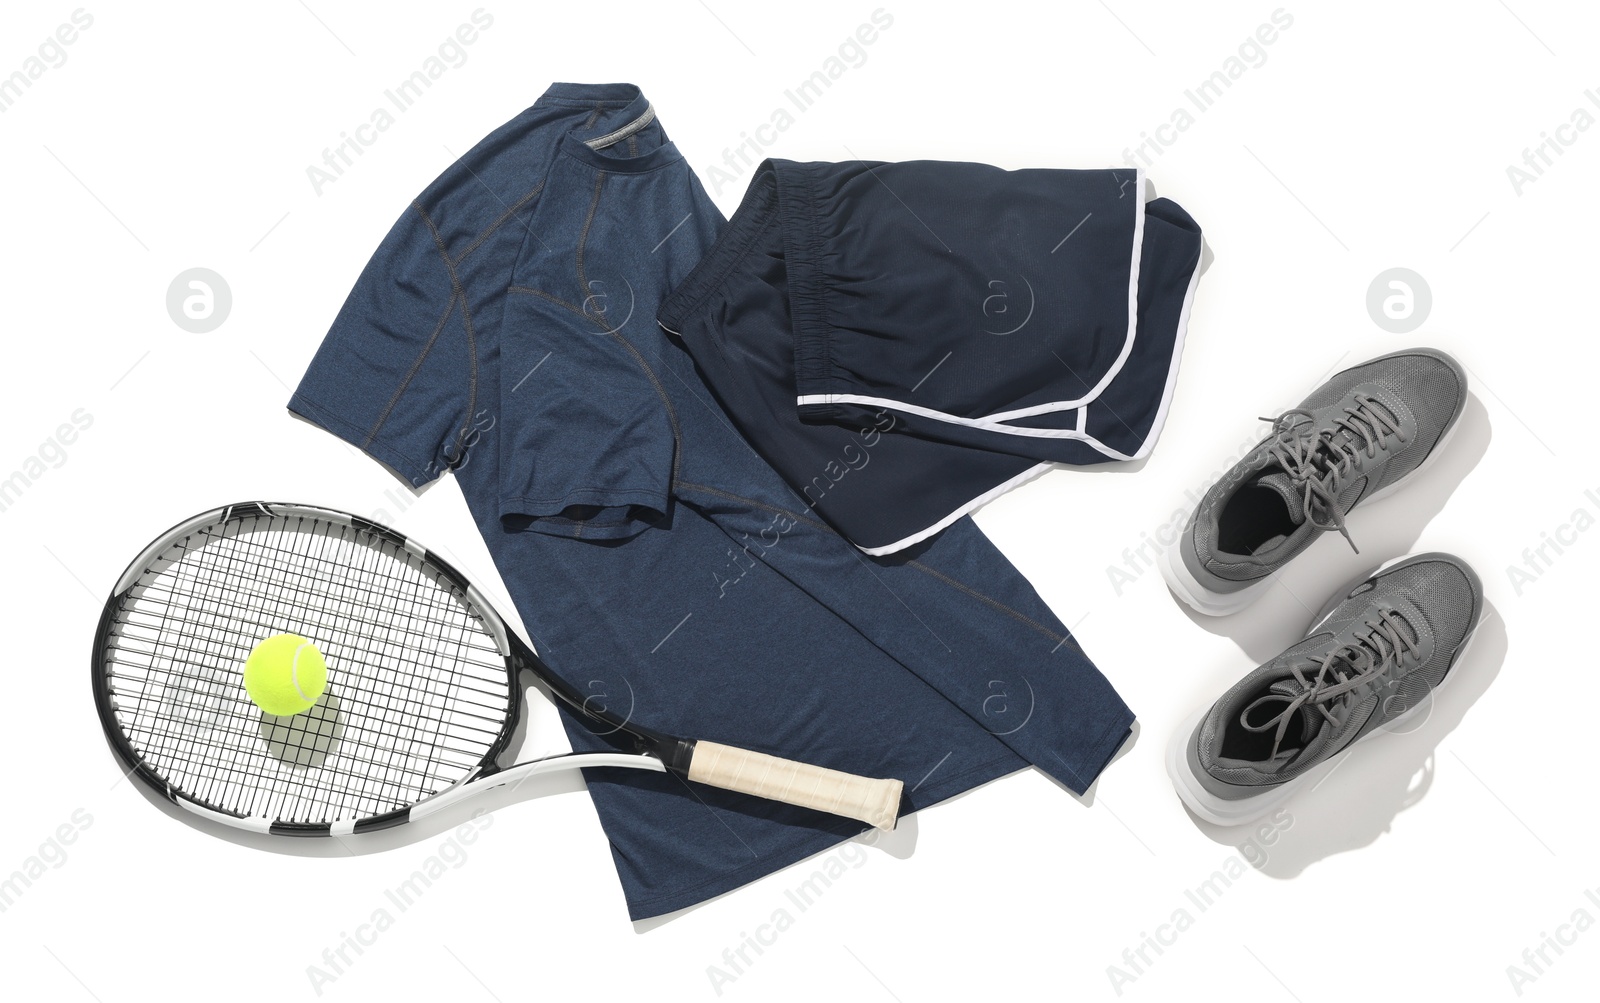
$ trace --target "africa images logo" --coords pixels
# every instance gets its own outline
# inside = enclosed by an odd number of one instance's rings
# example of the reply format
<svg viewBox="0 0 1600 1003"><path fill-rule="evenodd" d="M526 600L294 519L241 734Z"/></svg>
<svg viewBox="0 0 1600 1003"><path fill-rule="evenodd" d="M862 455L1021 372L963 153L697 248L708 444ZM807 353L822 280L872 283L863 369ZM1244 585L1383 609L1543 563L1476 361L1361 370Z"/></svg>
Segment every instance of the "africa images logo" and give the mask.
<svg viewBox="0 0 1600 1003"><path fill-rule="evenodd" d="M1037 300L1033 286L1025 275L1018 274L1011 280L1000 278L988 280L985 285L985 295L982 300L981 311L986 324L984 331L988 334L1001 337L1014 334L1023 329L1032 318Z"/></svg>

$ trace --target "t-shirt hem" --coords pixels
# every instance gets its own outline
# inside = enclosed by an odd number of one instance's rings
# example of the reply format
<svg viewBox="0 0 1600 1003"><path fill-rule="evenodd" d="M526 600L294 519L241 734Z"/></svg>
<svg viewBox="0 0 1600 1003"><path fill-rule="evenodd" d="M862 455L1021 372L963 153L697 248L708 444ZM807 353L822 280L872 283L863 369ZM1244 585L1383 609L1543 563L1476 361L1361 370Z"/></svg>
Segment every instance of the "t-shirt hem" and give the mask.
<svg viewBox="0 0 1600 1003"><path fill-rule="evenodd" d="M1125 707L1091 742L1076 747L1072 759L1087 769L1079 769L1058 755L1062 764L1066 766L1069 777L1060 777L1056 769L1047 770L1076 794L1083 795L1109 764L1111 760L1126 741L1136 717L1131 709Z"/></svg>
<svg viewBox="0 0 1600 1003"><path fill-rule="evenodd" d="M574 490L558 497L548 498L535 498L520 496L503 498L501 502L502 515L520 515L541 516L557 514L567 507L578 505L614 507L624 502L645 505L657 510L664 508L667 491L649 488L627 489L584 488Z"/></svg>
<svg viewBox="0 0 1600 1003"><path fill-rule="evenodd" d="M555 498L504 497L500 503L500 517L505 527L564 537L596 539L621 539L633 536L659 521L668 508L669 491L659 488L611 489L607 488L583 488ZM598 509L591 518L581 519L564 514L571 507L589 507Z"/></svg>
<svg viewBox="0 0 1600 1003"><path fill-rule="evenodd" d="M630 920L637 922L688 908L738 888L854 838L871 827L863 826L842 831L817 833L809 832L801 839L774 853L770 853L739 868L692 887L653 897L628 901ZM907 814L912 814L996 779L1028 768L1030 764L1014 755L1008 755L972 768L915 792L917 802Z"/></svg>

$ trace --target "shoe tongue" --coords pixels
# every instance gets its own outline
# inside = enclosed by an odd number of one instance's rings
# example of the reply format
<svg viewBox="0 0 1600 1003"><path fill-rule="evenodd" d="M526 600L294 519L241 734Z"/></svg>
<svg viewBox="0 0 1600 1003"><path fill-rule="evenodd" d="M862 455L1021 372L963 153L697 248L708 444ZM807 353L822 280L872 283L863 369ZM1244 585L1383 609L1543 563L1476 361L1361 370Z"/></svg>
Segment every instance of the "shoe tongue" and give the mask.
<svg viewBox="0 0 1600 1003"><path fill-rule="evenodd" d="M1268 686L1267 694L1282 697L1281 701L1266 698L1257 704L1249 715L1254 721L1248 722L1257 724L1282 712L1284 706L1304 692L1304 688L1293 678L1283 678ZM1294 717L1285 733L1286 744L1298 749L1309 743L1318 731L1319 718L1309 702L1301 705L1295 712Z"/></svg>
<svg viewBox="0 0 1600 1003"><path fill-rule="evenodd" d="M1287 473L1280 469L1274 469L1254 480L1256 485L1270 490L1279 495L1285 506L1290 521L1297 526L1302 524L1305 520L1303 498L1294 487Z"/></svg>
<svg viewBox="0 0 1600 1003"><path fill-rule="evenodd" d="M1296 527L1302 526L1306 520L1303 487L1297 489L1286 472L1280 468L1274 467L1254 480L1254 485L1270 490L1279 496L1285 507L1288 520ZM1349 511L1365 492L1368 477L1358 471L1351 473L1339 489L1338 504L1342 511ZM1349 432L1341 430L1332 441L1350 443L1355 456L1362 456L1362 448ZM1321 509L1322 505L1319 501L1316 506Z"/></svg>

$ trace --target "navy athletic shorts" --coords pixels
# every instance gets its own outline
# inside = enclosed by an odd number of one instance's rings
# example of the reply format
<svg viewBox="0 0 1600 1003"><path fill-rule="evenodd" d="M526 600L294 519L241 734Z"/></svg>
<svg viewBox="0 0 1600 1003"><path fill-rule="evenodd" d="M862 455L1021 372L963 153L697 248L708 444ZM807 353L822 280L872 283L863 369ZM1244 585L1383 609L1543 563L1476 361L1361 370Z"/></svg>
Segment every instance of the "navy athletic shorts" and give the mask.
<svg viewBox="0 0 1600 1003"><path fill-rule="evenodd" d="M871 555L895 552L927 538L978 506L1057 463L1084 464L1143 458L1152 447L1166 417L1202 252L1199 226L1170 199L1142 200L1143 178L1134 170L1005 170L982 164L935 162L830 164L767 160L759 169L731 223L701 264L668 298L657 319L686 344L739 429L823 518Z"/></svg>
<svg viewBox="0 0 1600 1003"><path fill-rule="evenodd" d="M905 783L904 811L915 811L1031 764L1081 793L1128 736L1133 715L1032 587L968 519L913 554L868 558L825 524L731 426L686 350L654 322L667 291L685 278L727 225L635 86L560 84L464 155L406 208L361 274L289 404L292 411L364 450L416 487L452 471L531 640L557 673L644 725ZM592 769L585 777L634 919L667 913L705 900L863 832L863 824L639 770ZM564 713L569 740L578 751L607 750L612 740Z"/></svg>

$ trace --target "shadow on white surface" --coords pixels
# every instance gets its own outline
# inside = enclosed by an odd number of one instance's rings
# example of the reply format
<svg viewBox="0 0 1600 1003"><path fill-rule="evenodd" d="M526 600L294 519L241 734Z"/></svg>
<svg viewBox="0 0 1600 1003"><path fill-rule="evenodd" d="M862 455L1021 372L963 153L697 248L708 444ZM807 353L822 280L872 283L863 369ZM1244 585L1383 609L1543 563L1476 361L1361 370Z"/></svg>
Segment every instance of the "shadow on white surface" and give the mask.
<svg viewBox="0 0 1600 1003"><path fill-rule="evenodd" d="M892 832L868 831L846 842L859 843L898 859L909 859L914 852L918 835L921 810L901 818ZM1135 720L1127 738L1082 795L1073 792L1058 780L1038 770L1041 775L1085 807L1093 806L1100 778L1120 759L1129 754L1136 744L1141 730L1139 722ZM632 923L636 932L645 933L670 923L728 895L743 890L745 885L716 897L675 912ZM818 858L839 852L840 843L774 873L781 875L807 873ZM943 800L934 808L959 801L992 784L1006 780L1007 776L1002 776Z"/></svg>
<svg viewBox="0 0 1600 1003"><path fill-rule="evenodd" d="M469 822L478 813L517 809L513 806L542 798L566 794L587 797L580 770L531 777L520 784L488 789L458 805L427 817L390 828L365 833L330 837L294 837L250 832L206 819L171 802L137 779L127 779L147 802L173 819L210 836L261 851L304 857L347 857L379 853L429 840ZM107 748L116 756L108 739Z"/></svg>
<svg viewBox="0 0 1600 1003"><path fill-rule="evenodd" d="M1244 826L1221 827L1190 816L1196 827L1218 844L1239 846L1246 859L1262 856L1253 866L1272 878L1293 879L1318 860L1368 846L1391 829L1396 816L1422 802L1433 784L1437 745L1460 724L1465 715L1499 675L1509 646L1505 622L1493 605L1486 603L1472 646L1452 672L1453 679L1430 698L1423 711L1396 730L1355 748L1313 787L1297 792L1281 809L1293 819L1267 847L1256 842L1248 855L1242 849L1252 844L1259 822Z"/></svg>
<svg viewBox="0 0 1600 1003"><path fill-rule="evenodd" d="M1141 722L1136 719L1131 726L1127 738L1107 762L1095 779L1081 795L1073 791L1060 781L1042 771L1038 771L1048 781L1085 807L1090 807L1094 805L1097 791L1101 780L1111 769L1113 765L1130 753L1138 742L1142 729Z"/></svg>
<svg viewBox="0 0 1600 1003"><path fill-rule="evenodd" d="M1120 476L1136 474L1143 470L1151 458L1147 455L1135 460L1108 462L1086 465L1077 465L1060 463L1054 464L1054 469L1071 471L1075 474L1106 474ZM1200 280L1196 280L1196 296L1203 282L1201 281L1214 262L1215 256L1208 241L1202 237L1202 251L1198 269ZM1181 367L1181 352L1178 362Z"/></svg>
<svg viewBox="0 0 1600 1003"><path fill-rule="evenodd" d="M349 835L301 837L256 833L215 822L182 808L138 780L129 779L145 799L171 817L205 833L244 846L280 854L309 857L344 857L378 853L426 841L471 821L474 816L561 794L588 797L580 770L574 769L531 777L505 786L484 788L456 806L389 828ZM571 752L565 734L555 719L555 698L541 681L527 671L519 674L519 684L531 686L524 694L525 706L506 745L507 751L498 760L502 766ZM261 714L260 734L270 753L283 759L298 757L302 766L321 765L323 755L332 753L343 733L337 693L330 692L329 699L308 712L309 728L323 740L313 744L307 760L302 736L286 742L285 723L291 720ZM530 743L529 732L537 727L539 732ZM548 725L535 725L536 720L546 721Z"/></svg>
<svg viewBox="0 0 1600 1003"><path fill-rule="evenodd" d="M888 833L873 829L841 842L793 863L758 880L767 881L777 880L787 882L795 875L806 875L817 869L815 865L818 860L840 854L842 847L867 847L866 852L882 852L897 859L906 860L913 854L918 836L918 812L900 818L894 830ZM730 895L747 893L750 886L748 882L719 895L679 910L631 923L635 932L643 935L695 912ZM829 887L830 880L825 877L819 878L822 887ZM941 803L947 803L965 795L969 791Z"/></svg>
<svg viewBox="0 0 1600 1003"><path fill-rule="evenodd" d="M1385 499L1353 509L1347 523L1359 554L1338 533L1326 533L1286 567L1263 596L1240 613L1216 618L1195 612L1177 598L1168 596L1196 625L1211 633L1231 637L1257 665L1271 658L1299 640L1319 609L1337 587L1388 559L1421 550L1452 551L1452 540L1430 540L1419 547L1418 542L1428 524L1436 517L1466 476L1478 465L1488 448L1493 434L1486 409L1475 394L1470 394L1453 437L1434 463Z"/></svg>

